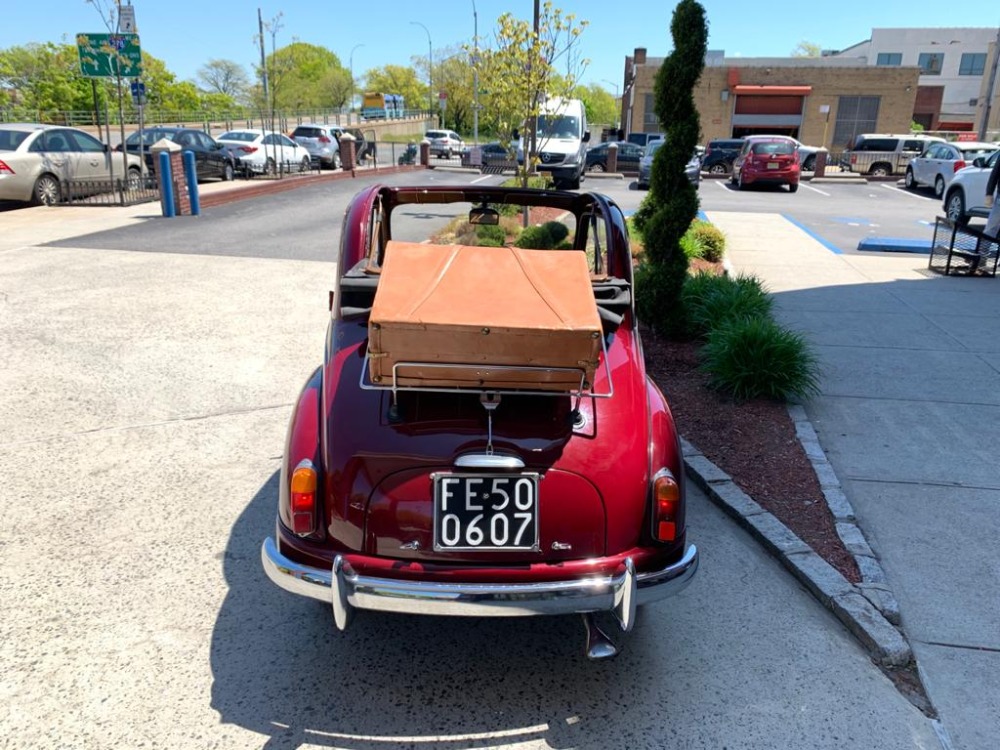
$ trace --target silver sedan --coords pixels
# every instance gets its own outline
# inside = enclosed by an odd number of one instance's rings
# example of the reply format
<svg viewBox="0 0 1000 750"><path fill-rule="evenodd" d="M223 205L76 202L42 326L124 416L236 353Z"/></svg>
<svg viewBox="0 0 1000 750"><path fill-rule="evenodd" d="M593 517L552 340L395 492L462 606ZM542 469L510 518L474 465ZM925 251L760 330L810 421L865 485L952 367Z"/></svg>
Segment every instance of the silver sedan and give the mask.
<svg viewBox="0 0 1000 750"><path fill-rule="evenodd" d="M65 198L65 186L71 183L77 184L82 192L100 192L110 186L113 158L115 171L120 178L122 169L121 156L85 131L74 128L40 124L0 123L0 199L52 206ZM138 184L141 180L141 167L137 156L127 155L128 182Z"/></svg>

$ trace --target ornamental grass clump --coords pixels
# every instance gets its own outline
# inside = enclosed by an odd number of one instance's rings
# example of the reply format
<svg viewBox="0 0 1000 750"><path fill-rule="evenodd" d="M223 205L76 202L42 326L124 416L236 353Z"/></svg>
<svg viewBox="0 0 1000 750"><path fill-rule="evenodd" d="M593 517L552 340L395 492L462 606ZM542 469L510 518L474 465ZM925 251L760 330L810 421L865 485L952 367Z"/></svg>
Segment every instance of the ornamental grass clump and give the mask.
<svg viewBox="0 0 1000 750"><path fill-rule="evenodd" d="M725 234L716 226L706 221L696 220L692 224L688 231L689 235L696 239L702 249L702 257L706 260L713 263L720 262L724 256L726 240Z"/></svg>
<svg viewBox="0 0 1000 750"><path fill-rule="evenodd" d="M688 278L683 288L681 297L688 334L694 338L703 338L716 328L726 324L733 319L750 318L765 318L770 316L773 304L772 298L766 292L761 281L753 275L723 276L703 271Z"/></svg>
<svg viewBox="0 0 1000 750"><path fill-rule="evenodd" d="M702 368L709 376L711 386L739 401L757 398L768 398L780 401L787 401L793 398L805 398L818 393L818 365L805 340L801 335L783 328L768 317L746 317L732 320L710 332L702 349Z"/></svg>

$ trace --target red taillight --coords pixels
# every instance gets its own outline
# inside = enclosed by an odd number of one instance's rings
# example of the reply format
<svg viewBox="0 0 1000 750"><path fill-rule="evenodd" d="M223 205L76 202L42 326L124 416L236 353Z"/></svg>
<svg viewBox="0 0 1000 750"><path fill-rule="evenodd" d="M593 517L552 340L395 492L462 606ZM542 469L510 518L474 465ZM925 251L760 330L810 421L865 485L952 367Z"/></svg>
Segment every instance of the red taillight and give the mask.
<svg viewBox="0 0 1000 750"><path fill-rule="evenodd" d="M325 136L320 136L318 139L319 142L325 144L331 143L331 139L329 137Z"/></svg>
<svg viewBox="0 0 1000 750"><path fill-rule="evenodd" d="M255 152L259 149L254 146L240 146L238 150L245 153L250 154Z"/></svg>
<svg viewBox="0 0 1000 750"><path fill-rule="evenodd" d="M857 156L853 154L852 154L850 158L850 162L852 165L857 163Z"/></svg>
<svg viewBox="0 0 1000 750"><path fill-rule="evenodd" d="M317 475L312 462L304 458L293 471L290 484L290 514L292 525L292 529L296 534L305 535L312 533L315 529L316 505Z"/></svg>
<svg viewBox="0 0 1000 750"><path fill-rule="evenodd" d="M7 174L14 175L15 173L13 169L8 166L4 161L0 161L0 174Z"/></svg>
<svg viewBox="0 0 1000 750"><path fill-rule="evenodd" d="M954 164L954 172L958 172L959 170L964 168L967 166L965 161L961 160L957 160Z"/></svg>
<svg viewBox="0 0 1000 750"><path fill-rule="evenodd" d="M658 541L665 542L675 541L680 530L677 522L681 504L681 489L671 472L667 469L661 469L654 478L652 494L653 506L653 535Z"/></svg>

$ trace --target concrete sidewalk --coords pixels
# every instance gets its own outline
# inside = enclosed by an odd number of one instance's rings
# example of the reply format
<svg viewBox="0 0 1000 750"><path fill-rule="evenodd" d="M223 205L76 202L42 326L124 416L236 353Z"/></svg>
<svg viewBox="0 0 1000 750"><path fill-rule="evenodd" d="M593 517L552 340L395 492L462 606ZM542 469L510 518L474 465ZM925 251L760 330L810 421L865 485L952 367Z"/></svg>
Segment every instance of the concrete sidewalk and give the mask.
<svg viewBox="0 0 1000 750"><path fill-rule="evenodd" d="M994 331L1000 316L1000 283L990 278L941 277L926 270L926 258L909 255L836 255L779 215L709 212L709 219L727 233L729 256L736 271L758 274L774 295L780 320L809 337L823 365L822 394L805 405L822 445L858 515L859 524L880 558L901 609L903 630L911 642L926 687L956 750L993 750L1000 737L1000 484L996 453L1000 405L1000 343Z"/></svg>

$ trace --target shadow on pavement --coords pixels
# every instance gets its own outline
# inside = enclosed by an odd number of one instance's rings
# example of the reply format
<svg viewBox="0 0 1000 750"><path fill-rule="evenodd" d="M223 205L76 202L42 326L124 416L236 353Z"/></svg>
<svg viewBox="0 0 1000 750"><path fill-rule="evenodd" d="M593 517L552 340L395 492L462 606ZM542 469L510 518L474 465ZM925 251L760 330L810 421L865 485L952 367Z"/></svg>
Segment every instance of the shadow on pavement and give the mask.
<svg viewBox="0 0 1000 750"><path fill-rule="evenodd" d="M462 748L543 740L554 748L577 747L599 737L614 745L611 733L623 726L644 726L649 720L640 700L632 709L622 704L644 649L671 641L671 622L649 623L658 632L642 637L642 617L631 637L645 640L609 663L588 663L583 654L584 629L578 617L481 619L420 617L359 612L347 633L337 633L326 605L286 593L267 580L258 559L262 539L274 531L278 476L276 472L258 491L232 529L223 564L228 591L214 627L211 646L212 704L222 720L269 737L266 749L296 748L303 744L369 750L404 746ZM586 715L592 705L600 715Z"/></svg>

